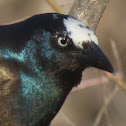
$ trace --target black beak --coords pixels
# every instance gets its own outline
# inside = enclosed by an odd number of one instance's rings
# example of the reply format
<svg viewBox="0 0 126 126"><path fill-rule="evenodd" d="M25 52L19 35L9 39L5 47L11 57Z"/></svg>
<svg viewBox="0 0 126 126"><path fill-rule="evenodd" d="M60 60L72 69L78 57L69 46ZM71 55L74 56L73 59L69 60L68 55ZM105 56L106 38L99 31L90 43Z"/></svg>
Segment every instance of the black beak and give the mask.
<svg viewBox="0 0 126 126"><path fill-rule="evenodd" d="M99 68L99 69L107 71L113 74L114 74L114 70L110 62L103 52L102 51L98 46L98 45L93 42L91 42L88 49L85 49L81 50L81 53L78 53L76 56L77 62L79 62L82 67L86 67L84 66L88 67L93 66L91 67Z"/></svg>

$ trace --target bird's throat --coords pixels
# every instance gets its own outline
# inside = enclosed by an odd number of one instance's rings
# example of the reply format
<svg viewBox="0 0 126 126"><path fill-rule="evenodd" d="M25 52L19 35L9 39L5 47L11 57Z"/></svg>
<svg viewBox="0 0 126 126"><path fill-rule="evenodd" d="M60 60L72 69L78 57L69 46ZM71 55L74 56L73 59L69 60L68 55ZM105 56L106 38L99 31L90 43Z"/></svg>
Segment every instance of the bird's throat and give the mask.
<svg viewBox="0 0 126 126"><path fill-rule="evenodd" d="M60 86L61 84L57 81L47 77L46 76L44 73L41 73L41 78L36 76L37 77L33 77L32 74L26 75L25 73L21 72L20 73L20 77L21 83L18 89L18 94L15 99L16 105L15 110L20 112L17 123L31 124L31 126L38 123L43 124L44 124L49 121L48 119L47 117L53 117L49 119L53 119L53 118L57 113L61 107L68 94L70 90L70 89L64 87L64 89Z"/></svg>

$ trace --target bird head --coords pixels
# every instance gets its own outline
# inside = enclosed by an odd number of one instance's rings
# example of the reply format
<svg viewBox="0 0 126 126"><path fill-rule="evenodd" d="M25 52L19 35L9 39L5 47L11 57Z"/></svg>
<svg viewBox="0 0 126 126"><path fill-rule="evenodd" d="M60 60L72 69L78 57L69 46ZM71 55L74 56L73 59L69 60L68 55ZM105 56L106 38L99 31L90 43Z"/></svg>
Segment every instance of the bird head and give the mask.
<svg viewBox="0 0 126 126"><path fill-rule="evenodd" d="M20 53L18 53L10 52L6 55L17 60L25 63L25 65L23 66L30 68L30 70L38 72L38 74L36 74L41 76L40 73L44 71L49 77L59 78L61 84L61 81L69 83L73 83L75 85L79 83L80 82L83 70L87 68L88 67L95 67L109 72L113 74L114 70L111 64L108 59L102 51L98 45L98 40L94 32L86 25L72 16L55 13L46 13L48 14L44 14L36 15L28 19L23 22L15 24L12 26L7 26L9 27L18 29L19 27L20 34L16 33L18 37L16 37L17 41L16 42L20 39L25 43L23 44L16 44L17 48ZM19 31L17 30L12 30L15 31Z"/></svg>
<svg viewBox="0 0 126 126"><path fill-rule="evenodd" d="M68 81L74 83L78 83L81 79L81 75L83 70L88 67L93 67L110 72L110 73L114 73L114 70L110 62L100 48L98 44L98 40L93 30L86 25L72 16L54 13L50 13L46 14L43 14L40 19L39 22L43 22L41 23L36 23L41 25L42 26L36 25L43 30L43 41L40 45L41 55L41 64L45 70L49 73L54 73L57 77L61 75L62 80L70 80Z"/></svg>
<svg viewBox="0 0 126 126"><path fill-rule="evenodd" d="M52 48L58 52L54 55L60 55L59 57L63 60L59 63L62 64L62 67L58 69L64 68L73 70L78 69L79 69L83 70L88 67L93 67L110 72L110 73L114 73L114 70L110 62L100 48L98 44L98 40L93 30L86 25L80 21L73 17L66 15L54 13L49 13L51 14L45 14L43 18L45 21L44 29L49 32L50 36L49 41L51 48ZM53 55L52 59L51 59L53 62L53 58L56 62L56 58L59 59L57 57Z"/></svg>

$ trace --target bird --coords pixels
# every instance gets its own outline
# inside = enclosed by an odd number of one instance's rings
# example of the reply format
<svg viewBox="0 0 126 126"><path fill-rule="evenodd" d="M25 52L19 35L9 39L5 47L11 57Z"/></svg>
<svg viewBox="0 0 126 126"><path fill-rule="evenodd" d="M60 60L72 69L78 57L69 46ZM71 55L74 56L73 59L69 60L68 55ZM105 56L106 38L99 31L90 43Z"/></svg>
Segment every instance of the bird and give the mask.
<svg viewBox="0 0 126 126"><path fill-rule="evenodd" d="M22 21L11 24L4 25L0 25L0 75L3 74L2 82L0 80L0 126L50 126L53 119L56 115L60 109L71 90L80 83L82 77L82 73L86 68L90 67L94 67L103 70L107 71L113 74L114 73L114 69L107 57L100 48L98 44L98 39L94 32L90 27L83 23L79 20L69 15L62 14L56 13L45 13L43 14L38 14L28 18Z"/></svg>

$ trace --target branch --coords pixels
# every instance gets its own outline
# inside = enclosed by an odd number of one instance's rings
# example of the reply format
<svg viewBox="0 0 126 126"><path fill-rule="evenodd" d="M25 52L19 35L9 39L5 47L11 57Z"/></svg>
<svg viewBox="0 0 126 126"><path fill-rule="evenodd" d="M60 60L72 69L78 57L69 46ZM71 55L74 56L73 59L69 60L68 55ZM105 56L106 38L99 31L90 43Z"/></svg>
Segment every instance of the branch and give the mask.
<svg viewBox="0 0 126 126"><path fill-rule="evenodd" d="M69 13L69 15L73 15L71 16L75 17L83 22L88 25L95 31L98 25L100 19L103 14L105 9L107 6L109 2L109 0L75 0L75 1Z"/></svg>

